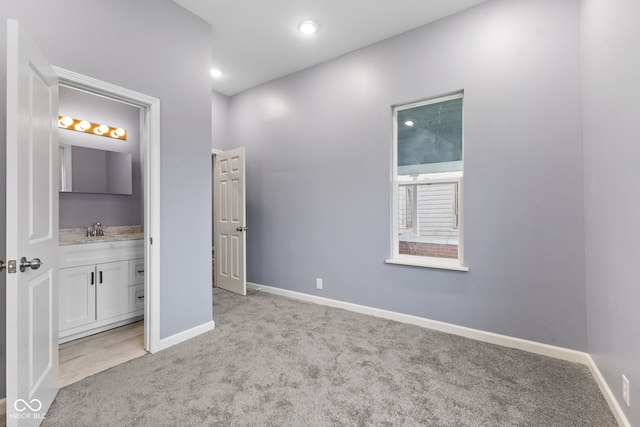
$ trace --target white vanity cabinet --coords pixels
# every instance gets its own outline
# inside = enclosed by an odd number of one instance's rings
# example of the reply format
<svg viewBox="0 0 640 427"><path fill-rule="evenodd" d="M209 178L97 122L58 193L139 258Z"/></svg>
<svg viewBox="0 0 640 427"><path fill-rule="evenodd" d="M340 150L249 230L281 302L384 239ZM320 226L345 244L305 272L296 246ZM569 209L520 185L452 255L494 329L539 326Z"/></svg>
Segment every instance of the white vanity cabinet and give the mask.
<svg viewBox="0 0 640 427"><path fill-rule="evenodd" d="M60 246L59 295L59 341L62 343L126 324L141 319L144 313L144 248L141 240L90 243Z"/></svg>

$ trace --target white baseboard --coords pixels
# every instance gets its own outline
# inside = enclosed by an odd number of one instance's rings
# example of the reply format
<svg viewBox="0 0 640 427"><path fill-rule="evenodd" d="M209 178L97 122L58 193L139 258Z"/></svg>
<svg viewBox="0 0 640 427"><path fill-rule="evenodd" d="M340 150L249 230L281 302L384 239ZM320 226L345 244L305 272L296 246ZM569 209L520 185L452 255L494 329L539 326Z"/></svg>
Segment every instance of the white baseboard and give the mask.
<svg viewBox="0 0 640 427"><path fill-rule="evenodd" d="M180 343L212 330L215 329L215 323L213 320L203 324L165 338L159 340L158 344L154 348L150 349L150 352L153 353L160 351Z"/></svg>
<svg viewBox="0 0 640 427"><path fill-rule="evenodd" d="M621 407L617 401L612 391L591 356L589 354L587 365L606 400L620 427L631 427L630 423L626 417Z"/></svg>
<svg viewBox="0 0 640 427"><path fill-rule="evenodd" d="M420 317L336 300L252 283L247 283L247 286L255 289L260 288L265 292L342 309L373 316L419 326L434 330L448 333L506 347L518 349L555 358L584 364L588 364L589 358L587 353L498 334L428 319Z"/></svg>
<svg viewBox="0 0 640 427"><path fill-rule="evenodd" d="M247 287L253 289L259 289L265 292L300 300L337 308L423 327L429 329L461 336L480 341L530 352L572 362L580 363L588 366L619 424L623 427L631 427L627 419L605 380L598 369L590 355L587 353L550 345L480 330L465 327L415 316L365 306L268 286L251 283L247 283Z"/></svg>

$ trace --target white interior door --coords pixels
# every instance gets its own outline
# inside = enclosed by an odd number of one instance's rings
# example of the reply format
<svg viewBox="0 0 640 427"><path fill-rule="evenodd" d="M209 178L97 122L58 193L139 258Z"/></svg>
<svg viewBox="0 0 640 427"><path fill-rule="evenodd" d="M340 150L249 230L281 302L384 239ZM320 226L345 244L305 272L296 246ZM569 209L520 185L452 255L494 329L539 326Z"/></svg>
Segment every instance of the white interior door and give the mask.
<svg viewBox="0 0 640 427"><path fill-rule="evenodd" d="M6 186L7 210L6 239L7 271L6 350L7 426L26 426L39 425L57 393L58 343L57 267L58 261L58 142L57 138L58 86L57 75L15 20L8 20L7 69L7 177ZM37 258L43 262L36 270Z"/></svg>
<svg viewBox="0 0 640 427"><path fill-rule="evenodd" d="M233 150L217 154L214 172L214 217L215 253L216 259L215 266L217 286L242 295L246 295L246 254L245 250L246 242L245 175L245 148L241 147Z"/></svg>

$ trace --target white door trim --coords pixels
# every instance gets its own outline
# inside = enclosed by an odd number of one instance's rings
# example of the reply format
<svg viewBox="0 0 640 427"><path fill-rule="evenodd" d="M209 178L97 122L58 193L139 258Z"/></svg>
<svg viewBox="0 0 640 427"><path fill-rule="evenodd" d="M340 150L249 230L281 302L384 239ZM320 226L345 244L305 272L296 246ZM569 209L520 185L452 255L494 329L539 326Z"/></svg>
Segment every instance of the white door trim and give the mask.
<svg viewBox="0 0 640 427"><path fill-rule="evenodd" d="M160 344L160 287L161 283L160 270L160 176L160 100L140 93L54 66L54 69L58 75L60 84L84 91L96 95L130 104L142 109L141 130L141 142L144 147L143 163L144 185L144 223L145 245L145 297L144 346L146 350L152 353L158 351L162 348Z"/></svg>

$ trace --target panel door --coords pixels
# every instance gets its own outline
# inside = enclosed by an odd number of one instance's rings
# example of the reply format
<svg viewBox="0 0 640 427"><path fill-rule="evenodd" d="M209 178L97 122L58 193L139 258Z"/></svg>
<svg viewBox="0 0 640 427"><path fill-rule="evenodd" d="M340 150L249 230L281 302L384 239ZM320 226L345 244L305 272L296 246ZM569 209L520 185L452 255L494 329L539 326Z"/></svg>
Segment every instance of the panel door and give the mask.
<svg viewBox="0 0 640 427"><path fill-rule="evenodd" d="M6 366L7 426L35 426L39 425L57 393L58 349L57 275L58 271L58 142L57 138L58 76L16 20L7 20L6 161L6 199L7 203L6 228L6 253L10 267L7 272L6 289Z"/></svg>
<svg viewBox="0 0 640 427"><path fill-rule="evenodd" d="M242 147L216 155L216 159L214 175L214 190L215 194L214 213L216 268L216 286L246 296L246 229L245 186L245 151Z"/></svg>

